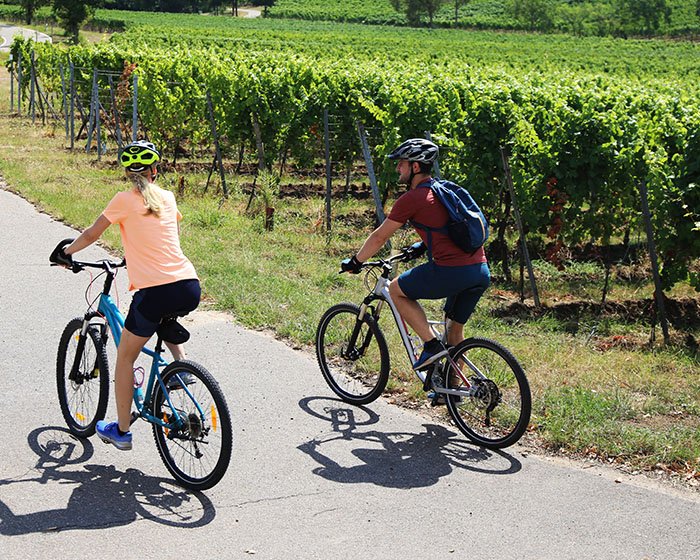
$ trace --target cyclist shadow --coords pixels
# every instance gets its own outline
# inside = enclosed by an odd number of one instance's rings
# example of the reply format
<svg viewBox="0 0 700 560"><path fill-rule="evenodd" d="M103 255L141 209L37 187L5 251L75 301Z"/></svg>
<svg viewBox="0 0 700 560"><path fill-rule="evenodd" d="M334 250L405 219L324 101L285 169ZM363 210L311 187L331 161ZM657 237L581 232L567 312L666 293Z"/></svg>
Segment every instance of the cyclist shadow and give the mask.
<svg viewBox="0 0 700 560"><path fill-rule="evenodd" d="M389 433L373 430L357 430L362 427L374 424L379 421L379 416L368 408L349 405L339 400L320 397L308 397L299 402L300 407L309 414L330 422L333 430L331 435L302 444L297 447L319 464L312 472L326 479L344 483L369 483L394 488L411 488L432 486L455 469L464 469L474 472L493 475L513 474L521 470L522 465L515 457L501 450L491 450L475 446L453 436L462 436L442 426L433 424L424 424L425 433L397 432ZM365 447L357 448L357 442L364 443Z"/></svg>
<svg viewBox="0 0 700 560"><path fill-rule="evenodd" d="M215 518L215 510L210 500L200 493L189 492L167 479L147 476L135 468L120 472L112 465L85 464L93 456L93 447L89 440L75 438L64 428L44 427L33 430L28 437L29 447L40 457L32 471L39 476L0 479L0 486L27 485L27 494L36 495L34 484L49 485L75 485L65 508L49 509L26 514L15 514L5 502L0 499L0 535L15 535L76 529L99 529L125 525L143 518L174 527L198 527L206 525Z"/></svg>

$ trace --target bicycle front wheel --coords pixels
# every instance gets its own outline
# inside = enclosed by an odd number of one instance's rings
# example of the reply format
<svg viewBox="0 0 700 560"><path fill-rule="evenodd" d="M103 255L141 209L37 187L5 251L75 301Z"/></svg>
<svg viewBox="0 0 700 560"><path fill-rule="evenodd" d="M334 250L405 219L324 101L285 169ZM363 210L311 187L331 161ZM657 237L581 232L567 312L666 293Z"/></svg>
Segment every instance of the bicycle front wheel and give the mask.
<svg viewBox="0 0 700 560"><path fill-rule="evenodd" d="M229 410L224 396L216 380L203 366L189 361L175 361L168 365L162 372L163 383L168 389L167 396L160 383L156 383L152 399L153 415L165 422L165 426L153 422L153 433L159 453L167 469L180 484L192 490L203 490L211 488L221 480L228 468L232 451L232 426ZM182 423L177 426L175 410Z"/></svg>
<svg viewBox="0 0 700 560"><path fill-rule="evenodd" d="M505 347L494 341L482 338L470 338L462 342L451 350L445 368L446 388L465 390L465 396L445 395L448 410L457 427L474 442L488 448L504 448L516 443L527 429L531 412L531 393L525 373L516 359Z"/></svg>
<svg viewBox="0 0 700 560"><path fill-rule="evenodd" d="M316 352L319 365L326 381L335 394L339 396L343 401L354 404L366 404L375 400L385 390L389 373L389 353L385 339L375 320L368 314L358 322L359 306L348 303L341 303L328 309L320 320L316 335Z"/></svg>
<svg viewBox="0 0 700 560"><path fill-rule="evenodd" d="M104 418L108 404L109 376L107 355L105 347L96 328L90 326L84 336L81 335L84 318L75 318L68 323L63 332L59 344L56 369L58 397L62 414L71 432L78 437L85 438L94 434L97 421Z"/></svg>

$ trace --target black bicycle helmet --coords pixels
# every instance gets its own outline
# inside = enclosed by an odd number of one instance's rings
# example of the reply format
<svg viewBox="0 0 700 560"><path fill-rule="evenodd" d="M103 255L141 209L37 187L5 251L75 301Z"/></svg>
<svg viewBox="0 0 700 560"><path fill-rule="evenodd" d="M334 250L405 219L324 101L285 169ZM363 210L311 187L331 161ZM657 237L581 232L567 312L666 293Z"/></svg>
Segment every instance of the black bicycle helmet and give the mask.
<svg viewBox="0 0 700 560"><path fill-rule="evenodd" d="M121 165L130 171L137 172L143 171L145 168L153 165L160 161L160 153L152 142L140 140L127 144L124 148L119 158Z"/></svg>
<svg viewBox="0 0 700 560"><path fill-rule="evenodd" d="M387 156L389 159L404 160L411 162L432 163L436 160L439 154L438 146L429 140L421 138L414 138L405 141Z"/></svg>

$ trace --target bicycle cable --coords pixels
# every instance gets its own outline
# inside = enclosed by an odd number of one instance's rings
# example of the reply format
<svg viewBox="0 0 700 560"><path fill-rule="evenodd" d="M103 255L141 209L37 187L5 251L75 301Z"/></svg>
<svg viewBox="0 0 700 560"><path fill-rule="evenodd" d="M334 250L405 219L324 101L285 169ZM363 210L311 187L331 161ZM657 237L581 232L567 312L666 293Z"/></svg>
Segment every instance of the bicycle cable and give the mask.
<svg viewBox="0 0 700 560"><path fill-rule="evenodd" d="M103 272L95 275L90 271L89 272L91 279L86 288L85 293L85 300L88 306L88 310L95 311L94 306L96 301L99 299L100 295L98 294L94 299L90 300L90 293L94 283L104 274L107 272Z"/></svg>

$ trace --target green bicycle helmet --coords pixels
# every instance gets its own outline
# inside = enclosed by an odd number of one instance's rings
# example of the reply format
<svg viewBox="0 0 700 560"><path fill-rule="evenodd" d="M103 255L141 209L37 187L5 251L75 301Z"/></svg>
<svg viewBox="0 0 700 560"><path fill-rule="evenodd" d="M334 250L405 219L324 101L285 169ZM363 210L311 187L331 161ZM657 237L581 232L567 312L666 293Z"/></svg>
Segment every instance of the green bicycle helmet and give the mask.
<svg viewBox="0 0 700 560"><path fill-rule="evenodd" d="M119 157L120 162L123 167L130 171L139 172L155 164L160 161L160 154L153 143L143 140L139 140L126 145L122 151Z"/></svg>

